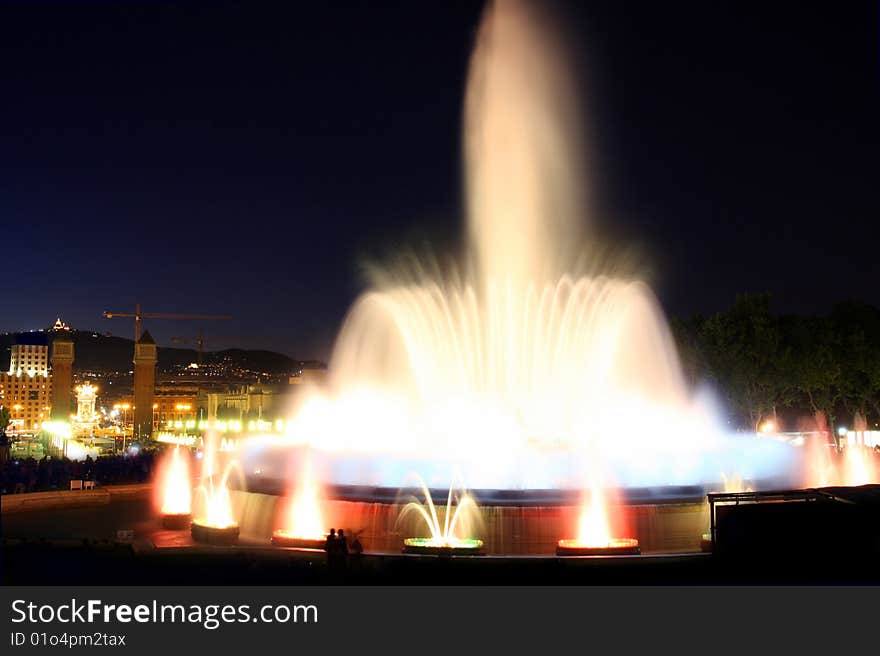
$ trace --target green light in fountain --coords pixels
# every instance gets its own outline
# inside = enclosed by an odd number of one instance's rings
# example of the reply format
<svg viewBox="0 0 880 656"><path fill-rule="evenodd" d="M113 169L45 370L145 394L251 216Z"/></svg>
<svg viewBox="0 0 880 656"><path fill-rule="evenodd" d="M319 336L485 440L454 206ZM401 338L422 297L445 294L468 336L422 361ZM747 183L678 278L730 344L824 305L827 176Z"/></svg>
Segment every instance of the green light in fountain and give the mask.
<svg viewBox="0 0 880 656"><path fill-rule="evenodd" d="M413 513L424 521L430 532L430 537L408 538L404 540L404 553L444 555L452 554L465 555L475 555L480 553L483 545L481 540L473 538L464 538L456 535L457 529L466 534L471 532L475 523L479 522L479 509L462 485L457 496L455 482L450 487L442 525L430 491L424 481L419 479L425 500L424 504L415 499L405 505L398 518L398 522Z"/></svg>

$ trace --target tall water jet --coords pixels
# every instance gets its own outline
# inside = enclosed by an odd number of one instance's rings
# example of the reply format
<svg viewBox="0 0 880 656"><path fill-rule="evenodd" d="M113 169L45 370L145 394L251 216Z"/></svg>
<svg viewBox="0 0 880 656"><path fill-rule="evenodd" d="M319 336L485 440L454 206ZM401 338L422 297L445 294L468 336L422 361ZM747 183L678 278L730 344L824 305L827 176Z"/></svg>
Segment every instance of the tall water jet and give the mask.
<svg viewBox="0 0 880 656"><path fill-rule="evenodd" d="M164 456L164 460L157 476L158 488L161 492L162 498L160 511L162 516L163 526L168 529L182 529L188 527L191 517L191 495L192 485L191 481L188 456L183 456L178 445Z"/></svg>
<svg viewBox="0 0 880 656"><path fill-rule="evenodd" d="M469 69L463 134L466 183L467 239L457 265L444 268L416 256L373 271L372 287L355 302L341 329L331 358L329 391L314 394L290 424L291 443L306 444L327 455L329 483L400 488L412 471L421 471L431 489L450 487L449 471L459 470L473 488L482 490L580 490L590 485L582 475L584 463L597 463L622 487L680 486L717 483L721 471L736 471L752 482L778 473L790 450L776 443L740 440L735 450L712 409L687 389L669 329L654 295L642 280L620 277L588 256L589 186L576 85L556 35L534 5L513 1L490 4L484 16Z"/></svg>
<svg viewBox="0 0 880 656"><path fill-rule="evenodd" d="M324 547L327 531L321 510L321 497L318 483L314 476L311 456L307 456L303 462L296 486L289 495L289 500L282 516L282 526L273 532L272 543L281 546L299 547L320 549Z"/></svg>
<svg viewBox="0 0 880 656"><path fill-rule="evenodd" d="M196 491L197 505L191 527L191 533L194 540L211 544L231 544L237 541L239 536L239 526L234 517L231 497L228 485L231 473L236 472L242 477L237 461L231 460L222 467L222 473L217 474L221 468L217 447L217 436L209 434L206 439L206 446L203 457L203 465L201 481Z"/></svg>
<svg viewBox="0 0 880 656"><path fill-rule="evenodd" d="M505 287L509 283L521 288L556 278L567 272L580 242L586 205L588 179L580 127L582 119L574 75L563 52L560 37L536 5L515 1L490 4L484 15L471 61L466 92L463 142L469 239L482 285Z"/></svg>
<svg viewBox="0 0 880 656"><path fill-rule="evenodd" d="M589 491L584 493L578 518L577 537L573 539L560 539L557 545L557 555L564 556L607 555L633 555L641 553L638 539L625 537L618 537L620 530L619 526L615 527L609 512L619 504L610 504L606 497L607 493L598 477L594 475Z"/></svg>

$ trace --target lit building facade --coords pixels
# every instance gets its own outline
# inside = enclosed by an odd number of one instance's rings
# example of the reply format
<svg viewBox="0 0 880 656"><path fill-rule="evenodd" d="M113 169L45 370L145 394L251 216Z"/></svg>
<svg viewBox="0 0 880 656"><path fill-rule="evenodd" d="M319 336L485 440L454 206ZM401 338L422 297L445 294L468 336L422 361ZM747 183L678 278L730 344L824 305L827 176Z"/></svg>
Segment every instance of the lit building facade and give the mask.
<svg viewBox="0 0 880 656"><path fill-rule="evenodd" d="M232 419L240 421L246 421L252 419L268 419L280 415L287 397L280 393L274 386L259 384L243 384L236 389L219 392L215 391L203 391L200 397L199 406L205 410L203 418L211 420L218 419Z"/></svg>
<svg viewBox="0 0 880 656"><path fill-rule="evenodd" d="M0 376L0 407L7 407L10 412L10 420L9 431L13 433L34 433L39 431L43 422L48 420L50 411L51 379L48 375L22 375L3 373Z"/></svg>
<svg viewBox="0 0 880 656"><path fill-rule="evenodd" d="M22 375L48 377L49 356L49 348L47 344L16 344L11 347L10 366L9 375Z"/></svg>
<svg viewBox="0 0 880 656"><path fill-rule="evenodd" d="M49 419L52 380L49 370L49 347L44 334L40 333L22 335L17 343L11 346L9 372L0 373L0 406L8 409L10 413L9 432L13 434L38 432L43 422Z"/></svg>
<svg viewBox="0 0 880 656"><path fill-rule="evenodd" d="M160 384L156 386L153 406L154 430L162 429L187 427L194 428L199 417L199 387L196 385Z"/></svg>

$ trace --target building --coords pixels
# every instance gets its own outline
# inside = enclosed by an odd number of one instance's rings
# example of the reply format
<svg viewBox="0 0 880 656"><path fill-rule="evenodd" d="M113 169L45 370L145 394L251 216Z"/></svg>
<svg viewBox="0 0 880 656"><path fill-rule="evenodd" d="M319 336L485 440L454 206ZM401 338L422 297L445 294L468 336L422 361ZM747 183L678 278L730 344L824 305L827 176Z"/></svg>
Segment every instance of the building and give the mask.
<svg viewBox="0 0 880 656"><path fill-rule="evenodd" d="M144 439L151 437L153 429L153 420L156 370L157 360L157 345L149 332L145 331L135 344L134 362L134 416L133 437Z"/></svg>
<svg viewBox="0 0 880 656"><path fill-rule="evenodd" d="M48 355L49 347L45 337L42 333L20 335L19 342L11 346L10 368L8 372L0 374L0 407L8 408L10 412L9 432L14 433L38 432L43 422L49 418L52 383L48 366Z"/></svg>
<svg viewBox="0 0 880 656"><path fill-rule="evenodd" d="M10 368L8 373L11 375L19 375L26 374L30 376L39 375L37 376L48 377L48 371L49 361L48 354L49 348L46 343L17 343L11 347Z"/></svg>
<svg viewBox="0 0 880 656"><path fill-rule="evenodd" d="M203 390L199 397L199 407L203 409L204 418L210 420L235 420L243 422L254 419L273 420L283 416L289 398L279 390L277 386L266 384L241 384L231 385L226 390Z"/></svg>
<svg viewBox="0 0 880 656"><path fill-rule="evenodd" d="M195 384L187 384L161 383L156 385L153 407L153 421L154 431L185 427L194 428L199 417L199 386ZM204 412L200 413L204 416Z"/></svg>
<svg viewBox="0 0 880 656"><path fill-rule="evenodd" d="M55 421L69 422L72 409L72 367L74 359L74 342L67 331L59 331L55 336L52 342L52 353L51 357L52 373L52 387L51 402L47 404L51 407L51 418Z"/></svg>
<svg viewBox="0 0 880 656"><path fill-rule="evenodd" d="M9 429L10 433L39 432L43 422L48 420L50 411L51 378L47 375L11 375L3 372L0 376L0 407L7 407L10 412L10 420Z"/></svg>

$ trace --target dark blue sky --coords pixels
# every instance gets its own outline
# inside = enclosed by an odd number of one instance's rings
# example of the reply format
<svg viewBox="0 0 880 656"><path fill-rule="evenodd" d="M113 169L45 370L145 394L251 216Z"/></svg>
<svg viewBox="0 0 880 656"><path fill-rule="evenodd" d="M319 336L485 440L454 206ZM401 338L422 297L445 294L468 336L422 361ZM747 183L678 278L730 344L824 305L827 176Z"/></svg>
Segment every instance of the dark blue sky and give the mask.
<svg viewBox="0 0 880 656"><path fill-rule="evenodd" d="M6 282L0 331L43 327L60 315L75 326L129 336L130 324L100 318L104 309L124 311L140 301L146 311L233 314L234 321L204 325L205 335L258 337L297 357L326 357L347 308L362 286L358 261L428 238L441 250L454 245L460 230L460 113L467 62L482 3L347 2L331 3L59 3L33 2L0 4L0 249L0 269ZM878 164L880 97L877 3L828 3L777 2L697 3L559 3L559 13L580 42L600 177L603 233L643 247L655 272L654 285L669 314L721 310L740 291L771 291L780 311L823 312L835 301L853 297L880 305ZM147 324L161 346L173 335L197 333L198 323L155 321Z"/></svg>

